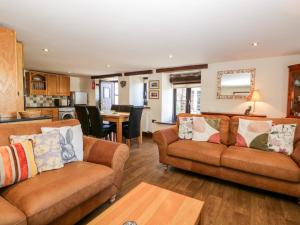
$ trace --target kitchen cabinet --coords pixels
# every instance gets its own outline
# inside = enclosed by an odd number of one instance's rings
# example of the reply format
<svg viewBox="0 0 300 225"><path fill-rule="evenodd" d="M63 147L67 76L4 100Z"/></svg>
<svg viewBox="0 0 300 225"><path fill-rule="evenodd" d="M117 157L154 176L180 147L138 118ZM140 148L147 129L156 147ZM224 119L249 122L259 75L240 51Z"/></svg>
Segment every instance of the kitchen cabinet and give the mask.
<svg viewBox="0 0 300 225"><path fill-rule="evenodd" d="M47 78L48 80L48 88L47 95L52 96L70 96L70 77L65 75L60 75L48 74Z"/></svg>
<svg viewBox="0 0 300 225"><path fill-rule="evenodd" d="M17 80L17 58L16 35L15 31L6 28L0 27L0 91L0 113L8 113L17 111Z"/></svg>
<svg viewBox="0 0 300 225"><path fill-rule="evenodd" d="M48 73L47 78L47 82L48 80L47 85L48 85L47 90L47 95L52 96L58 96L59 94L59 79L57 75L49 75Z"/></svg>
<svg viewBox="0 0 300 225"><path fill-rule="evenodd" d="M62 75L43 72L31 71L29 71L26 76L29 95L38 95L59 96L70 96L70 77L66 75Z"/></svg>
<svg viewBox="0 0 300 225"><path fill-rule="evenodd" d="M24 111L24 85L23 81L24 75L24 69L23 50L23 44L20 42L18 42L17 45L17 100L17 111Z"/></svg>
<svg viewBox="0 0 300 225"><path fill-rule="evenodd" d="M60 96L70 96L70 77L68 76L62 75L57 76L59 77L59 85L58 92Z"/></svg>
<svg viewBox="0 0 300 225"><path fill-rule="evenodd" d="M29 71L27 74L26 79L28 90L28 94L31 95L47 95L47 74L42 72L34 71Z"/></svg>

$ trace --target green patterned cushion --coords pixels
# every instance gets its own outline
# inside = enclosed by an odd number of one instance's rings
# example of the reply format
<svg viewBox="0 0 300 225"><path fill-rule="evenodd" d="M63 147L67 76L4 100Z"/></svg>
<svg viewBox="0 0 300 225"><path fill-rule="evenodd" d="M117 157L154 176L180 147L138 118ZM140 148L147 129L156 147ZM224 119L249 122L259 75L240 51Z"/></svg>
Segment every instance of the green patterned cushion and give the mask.
<svg viewBox="0 0 300 225"><path fill-rule="evenodd" d="M220 143L221 141L219 129L220 129L220 119L209 118L199 117L193 117L193 136L192 140L199 141L206 141L214 143Z"/></svg>
<svg viewBox="0 0 300 225"><path fill-rule="evenodd" d="M236 146L245 147L256 148L254 149L268 150L268 135L271 129L272 125L272 120L251 120L239 119L238 134L237 132L236 142Z"/></svg>

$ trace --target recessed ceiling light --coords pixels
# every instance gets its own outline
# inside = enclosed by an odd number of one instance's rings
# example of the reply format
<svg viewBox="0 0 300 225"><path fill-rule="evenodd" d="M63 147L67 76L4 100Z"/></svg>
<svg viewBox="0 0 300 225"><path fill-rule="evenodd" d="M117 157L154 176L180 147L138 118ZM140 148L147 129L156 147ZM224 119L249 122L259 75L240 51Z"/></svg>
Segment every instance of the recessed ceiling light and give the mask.
<svg viewBox="0 0 300 225"><path fill-rule="evenodd" d="M171 54L169 54L169 58L172 59L173 57L173 55Z"/></svg>
<svg viewBox="0 0 300 225"><path fill-rule="evenodd" d="M107 64L106 67L109 68L112 66L109 64Z"/></svg>
<svg viewBox="0 0 300 225"><path fill-rule="evenodd" d="M68 70L68 74L71 74L70 70L69 72Z"/></svg>
<svg viewBox="0 0 300 225"><path fill-rule="evenodd" d="M44 52L48 52L50 51L46 48L42 49Z"/></svg>
<svg viewBox="0 0 300 225"><path fill-rule="evenodd" d="M253 42L250 44L254 47L256 47L260 44L257 42Z"/></svg>

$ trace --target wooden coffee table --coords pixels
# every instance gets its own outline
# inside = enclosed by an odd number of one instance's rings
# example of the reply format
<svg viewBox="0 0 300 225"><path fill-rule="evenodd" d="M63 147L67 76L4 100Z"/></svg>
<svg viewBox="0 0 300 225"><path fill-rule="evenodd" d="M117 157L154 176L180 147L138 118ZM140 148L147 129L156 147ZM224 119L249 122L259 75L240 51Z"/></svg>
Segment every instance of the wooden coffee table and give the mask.
<svg viewBox="0 0 300 225"><path fill-rule="evenodd" d="M134 221L139 225L198 225L200 220L200 215L204 202L155 186L145 183L141 183L135 188L114 204L90 222L89 225L122 225L127 221Z"/></svg>

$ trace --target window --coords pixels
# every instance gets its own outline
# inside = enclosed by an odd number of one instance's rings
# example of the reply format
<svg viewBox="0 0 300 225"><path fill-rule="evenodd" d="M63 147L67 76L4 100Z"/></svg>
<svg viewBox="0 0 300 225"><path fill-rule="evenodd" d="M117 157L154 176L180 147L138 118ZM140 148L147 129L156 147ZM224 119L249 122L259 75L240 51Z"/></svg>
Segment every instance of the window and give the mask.
<svg viewBox="0 0 300 225"><path fill-rule="evenodd" d="M174 101L173 118L174 122L176 120L176 116L181 113L186 113L199 114L200 112L200 102L201 88L199 87L176 87L178 88L174 88Z"/></svg>

